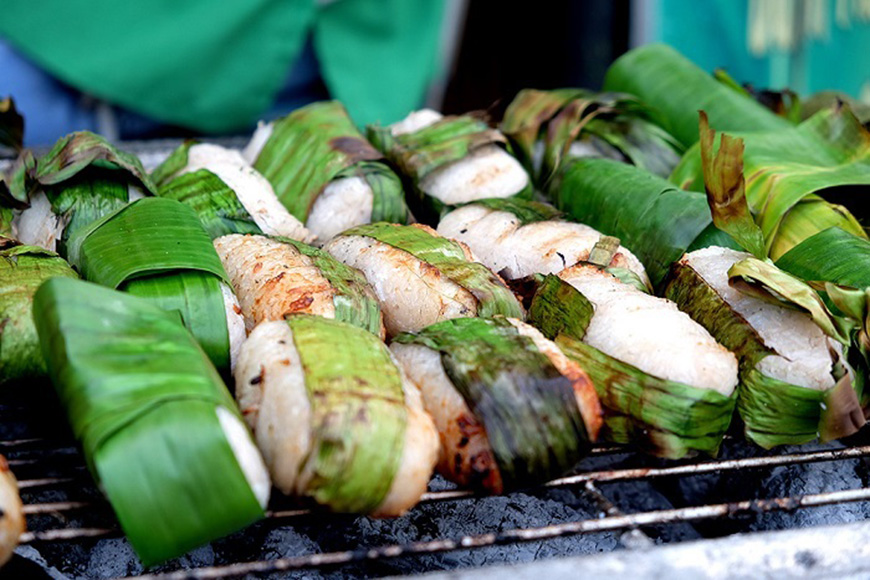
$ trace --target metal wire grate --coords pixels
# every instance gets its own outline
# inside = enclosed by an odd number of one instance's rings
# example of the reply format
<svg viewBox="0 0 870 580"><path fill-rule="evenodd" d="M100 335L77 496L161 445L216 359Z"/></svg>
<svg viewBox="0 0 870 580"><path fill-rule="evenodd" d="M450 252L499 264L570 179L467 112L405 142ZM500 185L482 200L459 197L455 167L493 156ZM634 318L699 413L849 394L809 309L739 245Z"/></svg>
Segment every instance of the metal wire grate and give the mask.
<svg viewBox="0 0 870 580"><path fill-rule="evenodd" d="M294 556L237 560L216 565L186 568L186 564L172 563L143 578L221 578L340 567L405 558L418 558L424 555L543 541L566 536L617 533L622 548L641 548L664 542L655 530L679 524L690 524L707 520L718 522L757 518L768 512L792 513L813 507L870 501L870 487L859 485L852 489L827 489L820 492L778 497L752 497L756 489L739 490L746 499L642 510L614 498L614 491L630 482L680 481L699 476L735 477L739 483L749 473L802 466L810 471L824 465L858 460L860 467L870 455L870 444L850 447L821 447L766 453L745 457L664 462L610 447L596 448L587 461L590 470L549 482L541 490L571 490L584 496L594 508L591 517L534 527L495 528L482 533L467 533L458 528L440 538L402 541ZM31 436L0 440L0 451L5 455L18 477L29 526L21 541L39 550L52 545L75 545L86 550L101 538L121 538L121 533L108 505L95 488L75 444L62 434L39 435L41 426L28 417L25 431ZM315 519L322 524L341 517L290 504L285 499L277 498L261 527L276 529L294 526L298 521ZM465 490L447 489L432 490L423 497L423 505L447 506L454 503L481 501ZM13 407L0 408L0 418L18 413ZM730 445L745 448L744 444L732 440Z"/></svg>

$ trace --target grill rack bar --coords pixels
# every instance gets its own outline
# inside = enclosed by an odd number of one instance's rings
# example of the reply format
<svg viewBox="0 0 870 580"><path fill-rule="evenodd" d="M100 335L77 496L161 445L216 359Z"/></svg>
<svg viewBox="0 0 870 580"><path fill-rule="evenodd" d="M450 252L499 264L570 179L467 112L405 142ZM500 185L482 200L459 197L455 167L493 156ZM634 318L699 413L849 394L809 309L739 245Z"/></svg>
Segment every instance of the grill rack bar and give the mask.
<svg viewBox="0 0 870 580"><path fill-rule="evenodd" d="M462 536L455 539L443 539L357 550L322 553L289 558L248 562L183 571L141 575L136 580L204 580L265 573L270 573L375 560L391 559L403 556L435 553L470 548L477 548L507 543L536 541L570 535L596 533L672 523L682 523L723 517L781 511L851 502L870 501L870 488L856 489L792 497L743 501L603 517L598 519L588 519L536 528L515 529L502 532Z"/></svg>
<svg viewBox="0 0 870 580"><path fill-rule="evenodd" d="M847 448L728 460L718 460L665 467L645 468L628 468L588 472L556 479L546 483L543 487L554 488L584 485L588 491L595 483L611 483L621 481L704 474L752 469L870 457L870 445ZM32 504L26 507L26 513L57 513L92 507L91 502L58 502L50 504ZM421 497L421 502L435 502L457 500L476 497L472 491L457 489L443 491L427 492ZM19 489L29 489L69 484L79 480L71 477L45 478L19 481ZM281 519L305 516L318 512L303 508L301 509L275 510L267 512L267 518Z"/></svg>

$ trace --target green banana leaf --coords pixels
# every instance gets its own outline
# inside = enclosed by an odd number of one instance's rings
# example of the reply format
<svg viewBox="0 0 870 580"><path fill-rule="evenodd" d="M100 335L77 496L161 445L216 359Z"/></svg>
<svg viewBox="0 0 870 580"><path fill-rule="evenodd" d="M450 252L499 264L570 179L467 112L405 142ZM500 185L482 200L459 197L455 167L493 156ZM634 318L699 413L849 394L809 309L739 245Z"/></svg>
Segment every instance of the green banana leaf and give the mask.
<svg viewBox="0 0 870 580"><path fill-rule="evenodd" d="M807 239L776 260L776 266L804 280L829 282L839 285L862 289L870 287L870 263L867 258L870 254L870 240L856 236L839 228L833 227L824 230Z"/></svg>
<svg viewBox="0 0 870 580"><path fill-rule="evenodd" d="M271 238L290 245L304 255L310 258L335 291L333 302L335 310L335 319L369 331L376 336L380 336L382 329L382 317L377 297L363 274L359 271L337 260L321 249L287 238L275 236Z"/></svg>
<svg viewBox="0 0 870 580"><path fill-rule="evenodd" d="M13 226L14 214L11 208L0 206L0 238L12 238L15 232ZM2 176L0 176L0 187L2 187Z"/></svg>
<svg viewBox="0 0 870 580"><path fill-rule="evenodd" d="M394 340L403 344L420 344L440 353L444 370L475 416L483 425L506 489L526 487L560 476L574 468L589 449L591 442L575 396L572 381L561 374L545 355L538 351L531 339L522 335L505 319L460 318L444 321L428 327L417 333L403 333Z"/></svg>
<svg viewBox="0 0 870 580"><path fill-rule="evenodd" d="M270 181L278 198L291 214L304 224L315 201L331 181L344 177L358 176L366 180L374 194L372 221L386 221L405 224L408 218L401 181L383 161L384 156L368 143L353 123L344 107L337 101L318 102L301 108L274 122L271 135L253 163L254 167Z"/></svg>
<svg viewBox="0 0 870 580"><path fill-rule="evenodd" d="M33 180L32 175L36 166L36 160L31 150L25 148L10 165L5 172L0 172L0 205L5 209L24 209L28 207L30 196L35 192L37 184Z"/></svg>
<svg viewBox="0 0 870 580"><path fill-rule="evenodd" d="M264 515L218 420L216 409L221 406L241 420L233 401L210 361L175 316L142 299L84 282L55 277L41 286L34 299L35 324L50 375L77 438L81 443L90 471L110 502L130 542L145 566L179 556L195 547L238 530Z"/></svg>
<svg viewBox="0 0 870 580"><path fill-rule="evenodd" d="M737 390L737 407L744 424L744 432L747 439L765 448L782 445L807 443L819 438L823 441L844 437L857 431L864 423L854 376L839 360L835 365L835 387L825 392L790 384L762 374L756 367L766 356L778 354L767 346L757 331L687 264L681 261L674 264L663 294L697 322L706 328L719 343L735 353L740 363L740 383ZM830 314L814 291L801 281L777 269L770 263L751 258L735 263L730 272L733 276L734 286L745 293L769 300L784 306L795 306L808 312L824 331L841 342L848 342L848 328Z"/></svg>
<svg viewBox="0 0 870 580"><path fill-rule="evenodd" d="M528 312L528 322L538 328L545 337L551 340L562 334L581 340L585 334L590 321L594 313L594 306L579 291L556 275L548 274L544 276L537 276L537 287L533 294Z"/></svg>
<svg viewBox="0 0 870 580"><path fill-rule="evenodd" d="M562 89L547 91L525 89L519 93L507 108L500 129L510 139L517 156L541 189L558 169L562 159L569 154L569 147L576 141L585 141L602 152L598 155L629 162L662 177L667 177L679 160L680 145L669 135L651 120L652 113L633 96L615 93L596 93L582 89ZM543 158L537 162L535 152L536 145L543 146Z"/></svg>
<svg viewBox="0 0 870 580"><path fill-rule="evenodd" d="M425 194L419 187L420 182L428 175L437 169L464 158L475 150L488 145L497 144L508 148L507 139L498 131L489 127L485 122L470 115L448 116L429 126L416 131L394 136L389 128L371 124L367 129L367 135L372 144L383 153L391 164L395 166L408 184L408 193L414 195L408 200L416 217L425 221L437 222L437 216L446 210L445 204ZM517 198L531 198L533 191L531 181L526 188L516 194Z"/></svg>
<svg viewBox="0 0 870 580"><path fill-rule="evenodd" d="M615 61L607 71L604 82L604 90L627 93L637 96L641 101L656 111L664 129L673 136L686 148L698 141L697 111L702 110L708 113L712 125L722 131L781 131L793 126L789 121L774 114L748 96L719 81L698 67L673 48L660 44L650 44L633 49Z"/></svg>
<svg viewBox="0 0 870 580"><path fill-rule="evenodd" d="M617 237L643 262L652 285L658 287L664 279L671 264L689 250L715 245L739 249L734 239L714 226L706 197L701 193L681 190L661 178L633 166L609 160L588 158L567 160L551 186L549 193L557 207L576 220L609 235Z"/></svg>
<svg viewBox="0 0 870 580"><path fill-rule="evenodd" d="M153 169L150 175L151 179L158 191L168 184L177 174L185 169L188 164L190 148L200 143L194 139L186 139L183 143L171 152L157 167Z"/></svg>
<svg viewBox="0 0 870 580"><path fill-rule="evenodd" d="M731 421L737 397L736 393L729 397L720 393L654 377L565 334L556 337L556 345L570 358L578 363L591 376L605 412L604 425L601 435L603 440L622 445L633 445L650 454L663 458L676 459L703 453L715 456Z"/></svg>
<svg viewBox="0 0 870 580"><path fill-rule="evenodd" d="M864 381L870 374L870 322L866 313L870 298L867 294L870 284L870 241L834 227L826 229L800 243L776 261L778 267L802 279L807 280L820 292L832 309L847 316L856 322L852 343L864 357L863 361L850 358L854 365L861 368ZM865 388L861 405L866 409L870 408L870 395ZM847 294L835 303L832 299L845 292Z"/></svg>
<svg viewBox="0 0 870 580"><path fill-rule="evenodd" d="M193 209L206 231L212 239L225 235L236 233L245 234L259 234L263 232L239 200L236 194L224 181L206 168L197 171L181 175L161 185L158 191L158 196L180 201Z"/></svg>
<svg viewBox="0 0 870 580"><path fill-rule="evenodd" d="M85 280L148 298L167 310L177 310L188 328L220 371L229 370L229 337L226 312L220 286L221 282L230 283L210 239L191 208L178 201L159 197L141 199L101 218L80 231L70 244L69 259Z"/></svg>
<svg viewBox="0 0 870 580"><path fill-rule="evenodd" d="M394 363L386 346L376 337L362 329L330 319L308 315L294 315L287 319L305 374L305 386L312 404L312 440L311 451L301 471L313 474L304 493L335 511L353 513L366 513L374 510L380 505L390 489L403 453L407 416L400 372Z"/></svg>
<svg viewBox="0 0 870 580"><path fill-rule="evenodd" d="M867 237L861 225L846 208L824 201L825 194L836 193L836 188L857 187L852 197L854 208L863 209L866 204L863 200L870 190L870 131L863 127L847 107L843 105L822 111L798 126L764 133L735 134L746 144L743 159L747 200L764 235L768 253L774 260L805 239L824 229L835 226L861 237ZM687 152L671 176L671 181L681 187L699 190L703 188L703 170L700 149L697 145Z"/></svg>
<svg viewBox="0 0 870 580"><path fill-rule="evenodd" d="M555 275L548 275L541 280L529 310L529 322L557 344L566 355L580 365L591 377L604 411L604 423L600 437L605 441L623 445L634 445L654 456L677 459L700 452L715 455L729 426L737 396L726 397L717 392L657 378L585 344L582 340L594 312L593 304L575 288Z"/></svg>
<svg viewBox="0 0 870 580"><path fill-rule="evenodd" d="M24 123L24 118L17 110L14 101L11 97L6 97L0 100L0 146L10 148L16 151L20 151L23 147Z"/></svg>
<svg viewBox="0 0 870 580"><path fill-rule="evenodd" d="M478 316L487 318L498 314L521 319L524 317L523 307L505 283L482 264L468 260L459 244L452 240L435 235L418 227L381 223L375 223L356 227L346 231L341 235L348 236L358 235L371 238L406 252L441 271L446 277L467 290L479 301Z"/></svg>
<svg viewBox="0 0 870 580"><path fill-rule="evenodd" d="M154 185L137 158L116 148L100 136L87 132L69 134L58 141L48 153L36 160L35 166L23 169L20 176L10 182L13 198L27 204L30 196L37 188L44 191L56 215L64 217L66 224L57 248L62 257L69 259L68 246L77 233L94 221L126 205L130 199L130 186L136 187L146 194L156 193Z"/></svg>
<svg viewBox="0 0 870 580"><path fill-rule="evenodd" d="M7 243L0 251L0 384L34 379L45 375L46 370L33 321L33 297L38 287L46 280L57 276L75 278L76 274L65 261L54 253L38 247L12 244Z"/></svg>

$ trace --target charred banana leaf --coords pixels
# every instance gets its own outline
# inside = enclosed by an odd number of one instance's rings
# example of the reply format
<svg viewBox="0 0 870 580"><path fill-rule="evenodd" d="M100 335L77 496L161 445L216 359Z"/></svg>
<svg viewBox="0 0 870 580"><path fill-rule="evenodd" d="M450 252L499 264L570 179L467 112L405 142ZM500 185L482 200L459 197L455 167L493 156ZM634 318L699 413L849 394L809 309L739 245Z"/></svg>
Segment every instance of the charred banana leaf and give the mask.
<svg viewBox="0 0 870 580"><path fill-rule="evenodd" d="M401 345L420 345L439 353L444 372L484 430L504 489L527 487L561 475L571 470L588 451L597 434L597 409L592 410L591 420L585 418L589 409L582 409L574 390L583 390L576 383L580 382L591 391L588 378L582 370L572 377L556 366L551 358L541 351L533 339L505 318L486 319L464 318L440 322L417 333L400 335L394 341ZM424 401L434 385L423 384ZM498 486L489 485L489 491L499 491ZM444 411L437 409L429 409L434 415ZM589 405L597 407L595 395Z"/></svg>
<svg viewBox="0 0 870 580"><path fill-rule="evenodd" d="M633 164L662 177L667 177L679 161L680 145L658 125L653 122L653 113L633 96L619 93L596 93L582 89L563 89L548 91L527 89L520 92L510 104L500 126L501 130L511 141L517 155L540 188L556 173L563 158L572 156L609 158Z"/></svg>

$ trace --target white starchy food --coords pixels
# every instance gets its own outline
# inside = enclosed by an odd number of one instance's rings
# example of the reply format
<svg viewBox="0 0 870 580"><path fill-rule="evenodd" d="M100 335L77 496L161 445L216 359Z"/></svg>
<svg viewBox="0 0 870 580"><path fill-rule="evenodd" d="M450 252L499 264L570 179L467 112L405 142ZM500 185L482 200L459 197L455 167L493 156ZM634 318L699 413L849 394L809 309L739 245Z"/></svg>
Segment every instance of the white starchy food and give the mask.
<svg viewBox="0 0 870 580"><path fill-rule="evenodd" d="M442 274L438 269L418 259L409 253L368 237L355 235L335 237L324 249L339 260L362 271L374 290L382 310L387 333L392 336L404 331L416 331L443 320L454 318L476 316L478 303L476 299L470 292ZM430 228L423 228L436 235Z"/></svg>
<svg viewBox="0 0 870 580"><path fill-rule="evenodd" d="M336 179L328 184L314 202L308 215L306 226L316 237L318 245L322 245L337 235L346 230L359 225L367 224L371 222L374 194L368 183L363 177L356 176Z"/></svg>
<svg viewBox="0 0 870 580"><path fill-rule="evenodd" d="M274 127L272 122L265 123L259 120L257 127L248 144L243 150L242 155L249 164L254 165L260 153L272 134Z"/></svg>
<svg viewBox="0 0 870 580"><path fill-rule="evenodd" d="M313 239L312 235L297 218L290 214L278 199L269 181L248 163L238 151L207 143L193 145L188 151L188 163L177 175L181 175L204 169L210 171L234 191L239 201L260 229L267 235L279 235L302 241L309 241Z"/></svg>
<svg viewBox="0 0 870 580"><path fill-rule="evenodd" d="M421 180L419 187L422 191L447 205L453 205L486 198L500 198L512 196L525 189L529 182L528 176L520 163L499 145L489 144L475 149L463 158L435 169Z"/></svg>
<svg viewBox="0 0 870 580"><path fill-rule="evenodd" d="M441 442L438 470L451 480L464 486L476 484L494 492L501 492L502 480L485 430L445 372L439 352L421 345L393 343L390 348L410 379L420 390L425 408L433 419Z"/></svg>
<svg viewBox="0 0 870 580"><path fill-rule="evenodd" d="M231 234L214 239L214 246L239 300L245 327L249 332L260 322L268 320L283 320L286 314L305 313L332 318L336 316L333 300L335 290L310 257L304 255L291 245L257 235Z"/></svg>
<svg viewBox="0 0 870 580"><path fill-rule="evenodd" d="M415 505L426 491L434 468L439 458L439 435L433 420L425 409L420 391L405 373L402 365L395 358L391 357L400 373L407 415L403 449L399 465L388 493L372 515L377 516L400 516Z"/></svg>
<svg viewBox="0 0 870 580"><path fill-rule="evenodd" d="M15 224L19 241L23 244L39 246L55 252L57 240L61 238L66 224L61 216L57 216L53 211L50 202L44 192L39 190L30 199L30 206L22 211L18 217Z"/></svg>
<svg viewBox="0 0 870 580"><path fill-rule="evenodd" d="M511 212L495 210L478 205L471 204L456 209L447 214L438 224L438 233L446 237L458 240L468 245L481 262L492 270L509 279L518 279L537 273L549 274L556 273L581 261L585 261L602 234L593 228L584 224L557 220L551 220L521 225L520 220ZM627 249L620 246L609 266L629 269L638 275L645 283L649 283L645 268L637 257Z"/></svg>
<svg viewBox="0 0 870 580"><path fill-rule="evenodd" d="M763 374L798 386L820 390L825 390L834 387L833 362L830 350L841 346L826 335L810 316L796 310L776 305L740 292L728 285L728 271L733 264L745 258L751 258L750 254L720 247L711 247L688 253L683 260L740 315L753 327L767 346L775 350L779 354L765 356L756 367Z"/></svg>
<svg viewBox="0 0 870 580"><path fill-rule="evenodd" d="M305 487L298 481L301 468L309 452L311 444L311 408L300 358L293 342L292 331L284 320L260 323L254 330L242 350L234 375L236 387L236 399L272 477L273 485L286 494L301 494Z"/></svg>
<svg viewBox="0 0 870 580"><path fill-rule="evenodd" d="M734 355L716 342L709 332L683 312L671 301L644 293L593 266L577 265L561 272L559 276L577 289L594 305L595 311L583 339L586 343L619 360L632 365L650 375L700 388L714 390L728 397L737 385L737 361Z"/></svg>
<svg viewBox="0 0 870 580"><path fill-rule="evenodd" d="M19 493L16 479L12 473L5 458L0 455L0 566L4 565L12 556L19 543L19 539L26 527L22 503Z"/></svg>
<svg viewBox="0 0 870 580"><path fill-rule="evenodd" d="M311 449L312 410L305 384L305 377L299 354L294 344L292 330L285 321L269 321L256 326L243 350L235 376L237 398L244 417L250 426L277 488L287 494L303 495L310 482L310 473L304 468ZM425 413L419 392L399 367L407 414L402 454L390 488L373 515L384 516L399 516L415 505L426 490L438 453L438 436L432 419Z"/></svg>
<svg viewBox="0 0 870 580"><path fill-rule="evenodd" d="M415 132L435 124L443 118L442 114L431 109L426 108L412 112L400 121L390 125L390 131L393 136L397 136Z"/></svg>
<svg viewBox="0 0 870 580"><path fill-rule="evenodd" d="M216 411L218 420L237 461L260 506L264 508L267 506L272 485L264 461L245 426L236 415L222 406L217 406Z"/></svg>
<svg viewBox="0 0 870 580"><path fill-rule="evenodd" d="M522 191L529 184L529 178L521 164L501 146L493 144L477 148L464 158L445 165L433 171L422 179L419 186L422 191L447 205L452 205L492 197L509 197ZM429 109L423 109L411 113L404 119L390 126L391 134L395 136L418 131L434 124L443 118L441 114Z"/></svg>
<svg viewBox="0 0 870 580"><path fill-rule="evenodd" d="M228 287L225 283L220 283L220 288L225 308L229 341L231 370L234 368L242 345L245 341L247 335L245 325L245 321L237 298L232 289Z"/></svg>

